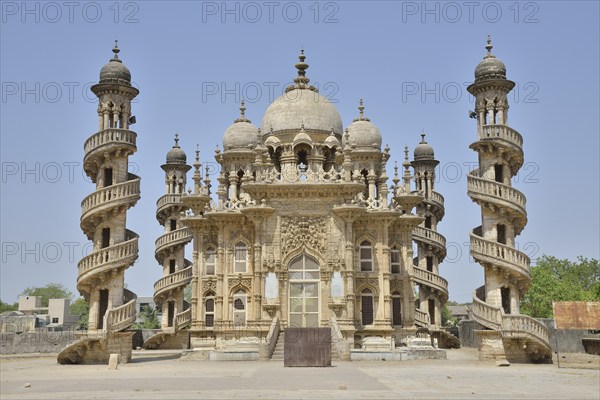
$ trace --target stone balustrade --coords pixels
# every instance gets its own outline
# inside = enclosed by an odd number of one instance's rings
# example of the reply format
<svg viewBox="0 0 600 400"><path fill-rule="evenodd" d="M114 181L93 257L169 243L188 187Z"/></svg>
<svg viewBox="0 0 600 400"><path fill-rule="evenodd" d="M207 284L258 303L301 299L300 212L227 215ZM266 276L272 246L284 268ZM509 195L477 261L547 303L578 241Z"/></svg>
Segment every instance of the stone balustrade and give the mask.
<svg viewBox="0 0 600 400"><path fill-rule="evenodd" d="M546 346L550 347L549 339L550 333L549 329L544 324L537 320L526 315L504 315L502 322L502 331L508 331L520 334L530 335L543 342Z"/></svg>
<svg viewBox="0 0 600 400"><path fill-rule="evenodd" d="M157 254L161 252L166 247L172 246L178 242L182 243L186 243L192 240L192 233L191 229L187 227L183 227L167 233L160 236L155 242L155 251Z"/></svg>
<svg viewBox="0 0 600 400"><path fill-rule="evenodd" d="M178 330L184 328L190 324L192 319L191 307L182 312L175 315L174 322L174 326L175 330Z"/></svg>
<svg viewBox="0 0 600 400"><path fill-rule="evenodd" d="M418 226L414 228L412 233L416 240L431 242L435 245L441 248L446 248L446 240L444 236L437 232L431 229L426 228L421 226Z"/></svg>
<svg viewBox="0 0 600 400"><path fill-rule="evenodd" d="M122 266L129 265L132 257L137 257L138 253L138 238L134 236L134 238L118 244L110 246L106 248L95 251L91 253L79 261L78 266L78 280L85 274L91 271L105 266L112 263L117 263L122 260ZM121 265L116 266L120 267Z"/></svg>
<svg viewBox="0 0 600 400"><path fill-rule="evenodd" d="M474 293L473 297L472 308L472 312L475 320L482 325L488 328L496 330L500 330L502 326L502 322L503 313L501 308L492 306L486 303L480 299Z"/></svg>
<svg viewBox="0 0 600 400"><path fill-rule="evenodd" d="M120 306L109 310L107 315L108 329L111 332L117 332L125 329L135 322L136 316L136 300L135 298Z"/></svg>
<svg viewBox="0 0 600 400"><path fill-rule="evenodd" d="M84 199L81 204L82 210L82 220L86 217L89 212L100 206L108 204L106 203L120 201L129 197L137 198L140 193L140 178L116 184L100 189L92 193L85 198Z"/></svg>
<svg viewBox="0 0 600 400"><path fill-rule="evenodd" d="M523 144L523 139L520 133L506 125L485 125L480 128L478 135L478 140L491 139L501 139L511 143L520 148L522 148Z"/></svg>
<svg viewBox="0 0 600 400"><path fill-rule="evenodd" d="M481 194L498 198L513 204L516 207L523 213L525 213L526 198L522 192L510 186L491 180L486 179L478 176L479 172L478 170L469 173L467 178L469 191L476 195Z"/></svg>
<svg viewBox="0 0 600 400"><path fill-rule="evenodd" d="M134 147L136 146L136 141L137 135L134 131L123 129L112 128L104 130L98 132L87 139L84 145L85 154L84 159L88 157L91 153L100 147L111 144L123 144L130 145Z"/></svg>
<svg viewBox="0 0 600 400"><path fill-rule="evenodd" d="M157 281L154 285L155 297L157 293L169 288L182 285L187 284L192 277L192 268L191 266L184 269L177 271L162 278Z"/></svg>
<svg viewBox="0 0 600 400"><path fill-rule="evenodd" d="M182 194L166 194L158 198L156 203L157 209L157 214L162 211L165 207L167 207L173 204L177 204L182 202Z"/></svg>
<svg viewBox="0 0 600 400"><path fill-rule="evenodd" d="M418 267L414 265L413 271L415 280L426 285L434 288L448 294L448 284L447 280L438 275L434 273Z"/></svg>
<svg viewBox="0 0 600 400"><path fill-rule="evenodd" d="M530 275L529 271L530 259L526 254L512 247L497 242L492 240L488 240L471 233L470 236L470 246L471 254L476 260L484 258L491 259L502 262L503 266L508 266L514 271L528 278L528 280Z"/></svg>
<svg viewBox="0 0 600 400"><path fill-rule="evenodd" d="M415 308L415 323L417 326L424 327L428 327L430 324L430 318L428 313L421 310L417 308Z"/></svg>

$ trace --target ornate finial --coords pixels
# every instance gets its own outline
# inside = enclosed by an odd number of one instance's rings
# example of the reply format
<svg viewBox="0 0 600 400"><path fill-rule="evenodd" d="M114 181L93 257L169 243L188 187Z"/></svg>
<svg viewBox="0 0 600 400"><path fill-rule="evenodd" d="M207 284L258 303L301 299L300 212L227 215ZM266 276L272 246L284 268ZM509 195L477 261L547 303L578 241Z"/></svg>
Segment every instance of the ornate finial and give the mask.
<svg viewBox="0 0 600 400"><path fill-rule="evenodd" d="M298 76L294 80L295 84L286 88L285 92L296 89L308 89L317 92L318 90L314 87L307 84L311 81L306 75L306 70L309 66L305 61L306 57L304 54L304 49L301 49L301 53L298 57L299 61L295 66L298 71Z"/></svg>
<svg viewBox="0 0 600 400"><path fill-rule="evenodd" d="M119 59L118 54L120 51L120 49L118 47L118 39L115 39L115 44L113 49L112 50L114 54L113 58L114 60L118 60Z"/></svg>
<svg viewBox="0 0 600 400"><path fill-rule="evenodd" d="M246 118L245 113L246 109L245 105L245 101L246 100L242 99L241 104L239 109L240 111L240 117L233 122L235 123L242 122L246 122L250 123L251 122L250 120Z"/></svg>
<svg viewBox="0 0 600 400"><path fill-rule="evenodd" d="M428 143L425 141L425 137L426 135L424 131L422 131L421 136L421 142L419 143L424 144Z"/></svg>
<svg viewBox="0 0 600 400"><path fill-rule="evenodd" d="M404 165L409 161L409 157L408 155L409 153L409 149L407 145L405 145L404 154L405 152L405 163L402 164Z"/></svg>
<svg viewBox="0 0 600 400"><path fill-rule="evenodd" d="M305 132L305 129L304 122L302 122L300 132Z"/></svg>
<svg viewBox="0 0 600 400"><path fill-rule="evenodd" d="M398 164L396 160L394 163L394 176L393 181L395 185L397 185L400 179L399 180L398 169Z"/></svg>
<svg viewBox="0 0 600 400"><path fill-rule="evenodd" d="M354 119L353 122L358 121L370 121L368 117L367 119L364 115L364 109L365 109L362 98L360 98L359 101L359 107L358 105L359 113L359 117Z"/></svg>
<svg viewBox="0 0 600 400"><path fill-rule="evenodd" d="M201 167L200 160L200 155L199 144L197 144L196 151L195 161L193 165L194 167L194 173L192 179L194 182L194 193L197 194L199 193L201 185L201 181L200 168Z"/></svg>
<svg viewBox="0 0 600 400"><path fill-rule="evenodd" d="M491 41L491 37L488 33L487 40L487 44L485 47L487 51L487 53L484 57L484 59L487 58L495 58L495 57L491 52L491 51L493 47Z"/></svg>
<svg viewBox="0 0 600 400"><path fill-rule="evenodd" d="M181 147L179 145L179 137L178 133L176 133L174 139L175 144L174 144L173 148L177 148Z"/></svg>
<svg viewBox="0 0 600 400"><path fill-rule="evenodd" d="M489 55L490 53L491 55L491 51L493 47L493 46L491 42L491 35L488 34L487 37L487 43L486 47L485 47Z"/></svg>

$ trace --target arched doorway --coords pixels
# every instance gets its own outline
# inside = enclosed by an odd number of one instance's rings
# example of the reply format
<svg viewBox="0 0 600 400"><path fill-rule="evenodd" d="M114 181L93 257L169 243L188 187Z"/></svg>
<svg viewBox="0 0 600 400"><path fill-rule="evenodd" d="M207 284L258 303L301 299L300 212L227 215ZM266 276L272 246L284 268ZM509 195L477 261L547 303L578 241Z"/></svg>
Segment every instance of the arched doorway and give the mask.
<svg viewBox="0 0 600 400"><path fill-rule="evenodd" d="M318 262L313 257L303 254L295 258L290 262L289 269L289 327L319 327L319 289L320 275Z"/></svg>

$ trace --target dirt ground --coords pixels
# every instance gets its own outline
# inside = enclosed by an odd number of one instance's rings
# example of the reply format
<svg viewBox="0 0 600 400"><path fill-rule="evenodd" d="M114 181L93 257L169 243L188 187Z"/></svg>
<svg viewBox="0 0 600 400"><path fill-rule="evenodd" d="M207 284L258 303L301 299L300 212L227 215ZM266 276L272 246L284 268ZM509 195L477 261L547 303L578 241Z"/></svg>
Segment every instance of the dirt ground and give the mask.
<svg viewBox="0 0 600 400"><path fill-rule="evenodd" d="M270 361L248 362L209 362L180 360L178 352L164 351L134 351L132 363L119 365L118 370L108 370L107 365L60 365L56 363L56 355L1 356L0 361L0 399L7 399L257 399L490 399L600 399L600 356L561 354L561 368L556 364L513 364L508 367L499 367L493 362L480 362L475 349L448 350L448 360L427 360L392 362L334 362L332 368L284 368L282 362Z"/></svg>

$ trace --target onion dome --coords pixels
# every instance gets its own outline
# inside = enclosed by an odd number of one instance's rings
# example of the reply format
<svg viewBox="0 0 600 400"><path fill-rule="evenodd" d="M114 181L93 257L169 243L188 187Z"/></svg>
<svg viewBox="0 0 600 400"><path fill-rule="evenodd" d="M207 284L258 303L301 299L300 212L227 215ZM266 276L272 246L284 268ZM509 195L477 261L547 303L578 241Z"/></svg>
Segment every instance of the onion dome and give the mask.
<svg viewBox="0 0 600 400"><path fill-rule="evenodd" d="M353 120L352 124L349 125L347 129L348 134L344 138L344 144L348 143L350 146L360 148L375 148L380 149L382 144L382 137L380 132L376 125L373 124L369 119L364 116L364 111L363 100L360 98L359 107L359 117Z"/></svg>
<svg viewBox="0 0 600 400"><path fill-rule="evenodd" d="M303 49L299 57L300 62L295 65L298 71L298 75L294 80L294 85L288 87L283 95L274 100L265 112L262 122L261 129L264 135L275 134L282 131L298 131L304 123L306 131L329 132L333 126L335 134L342 135L342 123L341 118L335 106L326 98L320 95L314 86L309 85L310 80L306 75L306 70L310 66L304 62L306 57Z"/></svg>
<svg viewBox="0 0 600 400"><path fill-rule="evenodd" d="M245 117L245 101L242 100L240 108L240 117L234 121L234 122L226 131L223 138L223 144L224 150L239 149L254 149L258 141L258 136L259 132L257 127L252 124L250 120Z"/></svg>
<svg viewBox="0 0 600 400"><path fill-rule="evenodd" d="M166 154L166 164L180 164L185 165L187 160L186 153L180 148L178 134L175 134L175 140L174 138L175 143L170 151Z"/></svg>
<svg viewBox="0 0 600 400"><path fill-rule="evenodd" d="M432 147L425 141L425 133L421 133L421 142L416 147L414 151L414 161L425 160L434 160L434 151Z"/></svg>
<svg viewBox="0 0 600 400"><path fill-rule="evenodd" d="M129 70L122 62L119 58L117 54L121 51L118 47L118 40L115 40L115 45L112 50L114 54L113 58L101 69L99 83L107 83L120 84L128 86L131 86L131 74Z"/></svg>
<svg viewBox="0 0 600 400"><path fill-rule="evenodd" d="M504 63L499 59L491 53L492 47L490 35L488 35L487 44L486 46L487 52L483 59L477 66L474 73L475 77L475 83L487 80L499 79L506 80L506 67Z"/></svg>

